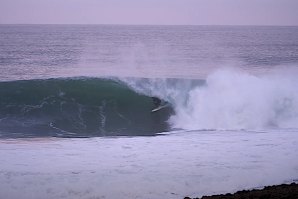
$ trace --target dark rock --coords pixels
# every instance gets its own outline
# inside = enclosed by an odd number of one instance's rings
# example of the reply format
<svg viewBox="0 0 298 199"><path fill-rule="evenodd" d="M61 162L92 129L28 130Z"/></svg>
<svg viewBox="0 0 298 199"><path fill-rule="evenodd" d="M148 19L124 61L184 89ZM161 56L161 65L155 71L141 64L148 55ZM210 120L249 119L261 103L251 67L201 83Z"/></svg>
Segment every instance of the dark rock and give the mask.
<svg viewBox="0 0 298 199"><path fill-rule="evenodd" d="M200 199L298 199L298 184L294 183L290 183L292 184L284 184L272 186L266 186L264 189L260 190L252 189L254 190L245 190L239 191L233 194L229 193L225 194L209 196L204 196ZM192 198L186 197L183 199L190 199Z"/></svg>

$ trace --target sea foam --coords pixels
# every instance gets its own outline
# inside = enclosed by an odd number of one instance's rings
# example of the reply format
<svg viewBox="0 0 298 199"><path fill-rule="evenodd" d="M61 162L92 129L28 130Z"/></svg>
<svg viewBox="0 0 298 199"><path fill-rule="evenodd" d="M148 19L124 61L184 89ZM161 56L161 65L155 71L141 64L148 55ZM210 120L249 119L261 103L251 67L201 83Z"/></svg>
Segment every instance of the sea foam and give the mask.
<svg viewBox="0 0 298 199"><path fill-rule="evenodd" d="M282 75L274 74L262 76L258 76L239 71L227 70L220 70L208 76L204 86L198 86L191 89L185 104L180 104L175 107L176 114L171 117L170 122L173 127L192 130L197 129L255 129L278 128L298 128L298 94L297 90L298 82L293 74Z"/></svg>

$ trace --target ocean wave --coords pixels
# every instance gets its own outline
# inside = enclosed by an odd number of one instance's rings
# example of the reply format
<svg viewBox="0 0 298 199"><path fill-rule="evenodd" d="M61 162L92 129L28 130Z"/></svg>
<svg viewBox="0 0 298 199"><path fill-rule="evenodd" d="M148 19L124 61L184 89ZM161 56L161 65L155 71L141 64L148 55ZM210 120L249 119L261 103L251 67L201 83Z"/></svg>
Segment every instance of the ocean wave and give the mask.
<svg viewBox="0 0 298 199"><path fill-rule="evenodd" d="M0 82L0 135L5 136L15 135L20 136L61 136L80 137L84 136L155 135L162 132L178 130L204 130L208 129L219 130L257 130L289 128L298 128L298 94L297 90L298 84L295 74L288 73L284 74L280 73L263 75L253 75L242 71L228 70L220 70L211 74L205 79L143 78L70 78ZM168 106L152 114L151 110L155 107L152 97L157 97Z"/></svg>

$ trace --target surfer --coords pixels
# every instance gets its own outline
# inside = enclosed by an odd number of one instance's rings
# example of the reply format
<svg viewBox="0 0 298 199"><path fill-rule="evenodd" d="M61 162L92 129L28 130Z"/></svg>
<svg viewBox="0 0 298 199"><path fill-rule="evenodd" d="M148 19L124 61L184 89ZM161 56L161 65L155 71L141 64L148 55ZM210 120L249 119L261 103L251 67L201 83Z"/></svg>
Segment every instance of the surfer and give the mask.
<svg viewBox="0 0 298 199"><path fill-rule="evenodd" d="M160 110L168 106L169 104L165 101L162 100L157 97L151 97L154 105L155 106L153 110L151 110L151 112L155 112Z"/></svg>
<svg viewBox="0 0 298 199"><path fill-rule="evenodd" d="M155 105L155 109L156 108L160 106L162 101L157 97L152 97L153 104Z"/></svg>

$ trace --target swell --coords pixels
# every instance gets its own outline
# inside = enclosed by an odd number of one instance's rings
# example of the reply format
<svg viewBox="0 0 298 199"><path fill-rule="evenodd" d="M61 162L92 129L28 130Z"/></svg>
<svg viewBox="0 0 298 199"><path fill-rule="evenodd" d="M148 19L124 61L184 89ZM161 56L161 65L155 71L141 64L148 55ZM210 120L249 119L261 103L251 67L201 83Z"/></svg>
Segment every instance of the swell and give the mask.
<svg viewBox="0 0 298 199"><path fill-rule="evenodd" d="M151 110L153 107L152 98L148 95L138 93L118 80L93 78L74 78L72 79L61 79L31 80L4 82L0 82L0 135L3 137L20 137L43 136L79 137L92 136L107 136L130 135L153 135L159 132L167 131L170 128L167 122L172 112L170 107L164 109L152 115Z"/></svg>

